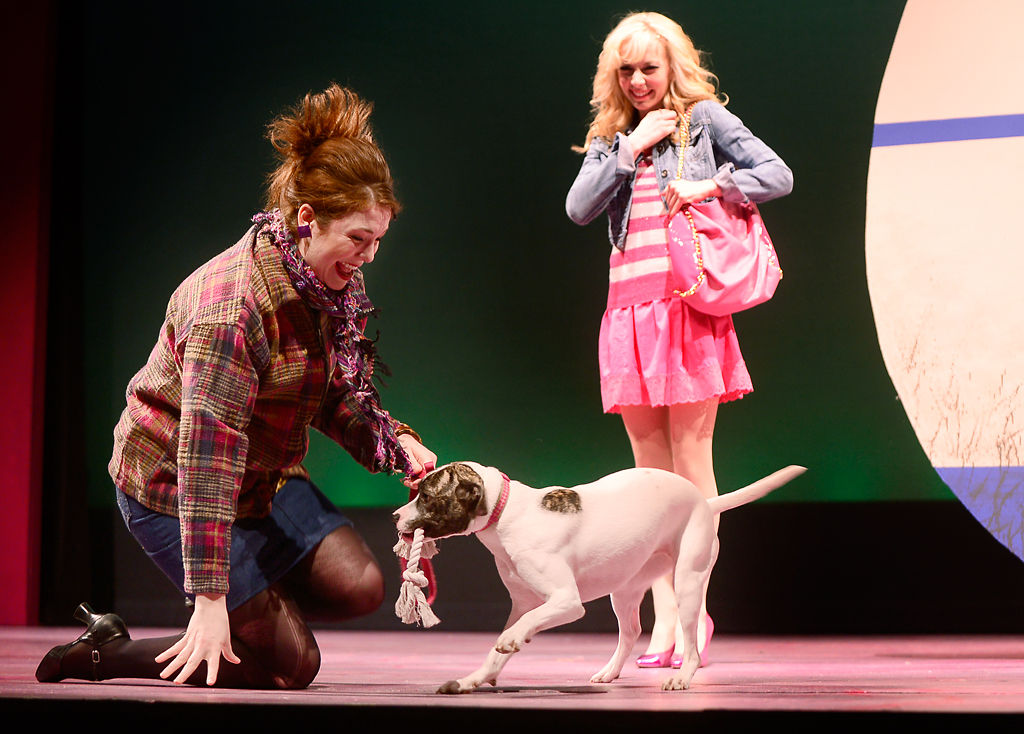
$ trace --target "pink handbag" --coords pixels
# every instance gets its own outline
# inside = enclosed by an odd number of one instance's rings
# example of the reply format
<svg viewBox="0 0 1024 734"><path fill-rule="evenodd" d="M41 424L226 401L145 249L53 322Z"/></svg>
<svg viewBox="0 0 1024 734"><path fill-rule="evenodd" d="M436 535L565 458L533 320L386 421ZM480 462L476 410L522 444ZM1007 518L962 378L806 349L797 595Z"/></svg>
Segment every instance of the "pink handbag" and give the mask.
<svg viewBox="0 0 1024 734"><path fill-rule="evenodd" d="M716 198L710 201L685 205L670 221L668 227L669 250L674 280L678 287L673 291L694 309L713 316L724 316L750 308L771 299L783 275L775 250L756 205L752 202L734 203ZM677 177L682 178L683 158L688 142L691 106L680 121L681 150Z"/></svg>

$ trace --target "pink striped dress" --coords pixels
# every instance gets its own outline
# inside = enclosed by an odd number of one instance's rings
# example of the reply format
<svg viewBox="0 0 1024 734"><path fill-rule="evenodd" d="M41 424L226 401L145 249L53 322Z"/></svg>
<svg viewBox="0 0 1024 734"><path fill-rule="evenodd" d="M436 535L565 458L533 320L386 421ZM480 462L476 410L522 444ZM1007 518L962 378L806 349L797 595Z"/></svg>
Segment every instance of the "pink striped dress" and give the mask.
<svg viewBox="0 0 1024 734"><path fill-rule="evenodd" d="M718 398L721 403L739 398L753 389L739 346L731 316L712 317L693 310L673 293L664 204L659 194L655 170L647 158L638 163L624 252L612 247L610 259L609 296L599 336L599 363L603 407L606 413L618 413L624 405L662 406Z"/></svg>

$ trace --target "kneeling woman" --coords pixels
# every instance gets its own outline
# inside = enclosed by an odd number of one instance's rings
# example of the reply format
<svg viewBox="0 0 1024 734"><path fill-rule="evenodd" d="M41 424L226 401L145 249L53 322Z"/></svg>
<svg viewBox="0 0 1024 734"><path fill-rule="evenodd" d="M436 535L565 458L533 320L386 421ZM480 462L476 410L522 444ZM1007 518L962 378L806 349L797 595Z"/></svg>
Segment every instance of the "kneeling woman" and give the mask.
<svg viewBox="0 0 1024 734"><path fill-rule="evenodd" d="M303 467L310 425L334 439L368 470L417 475L437 461L412 430L392 418L382 407L372 381L375 347L362 333L373 307L365 294L360 268L372 261L398 207L388 166L369 129L370 105L336 84L272 122L269 136L281 159L270 180L267 209L253 217L254 224L237 243L189 276L172 295L160 335L147 363L129 383L126 408L117 426L110 468L119 506L129 529L152 559L195 604L186 632L169 638L132 640L122 620L114 614L96 615L84 604L75 615L89 627L80 638L50 651L36 670L39 680L173 677L174 682L254 688L303 688L319 670L320 655L306 619L340 620L372 612L383 601L383 579L374 557L349 522L311 482Z"/></svg>

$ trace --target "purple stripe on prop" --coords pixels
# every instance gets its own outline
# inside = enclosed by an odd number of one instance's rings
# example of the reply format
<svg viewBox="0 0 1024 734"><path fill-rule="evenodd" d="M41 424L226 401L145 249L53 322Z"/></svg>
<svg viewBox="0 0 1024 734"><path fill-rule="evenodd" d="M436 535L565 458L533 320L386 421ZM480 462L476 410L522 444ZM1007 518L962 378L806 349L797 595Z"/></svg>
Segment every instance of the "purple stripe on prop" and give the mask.
<svg viewBox="0 0 1024 734"><path fill-rule="evenodd" d="M1024 466L1005 467L935 467L939 476L977 520L998 540L1019 558L1024 559Z"/></svg>
<svg viewBox="0 0 1024 734"><path fill-rule="evenodd" d="M872 147L880 147L943 142L1024 136L1024 114L992 116L879 124L875 124Z"/></svg>

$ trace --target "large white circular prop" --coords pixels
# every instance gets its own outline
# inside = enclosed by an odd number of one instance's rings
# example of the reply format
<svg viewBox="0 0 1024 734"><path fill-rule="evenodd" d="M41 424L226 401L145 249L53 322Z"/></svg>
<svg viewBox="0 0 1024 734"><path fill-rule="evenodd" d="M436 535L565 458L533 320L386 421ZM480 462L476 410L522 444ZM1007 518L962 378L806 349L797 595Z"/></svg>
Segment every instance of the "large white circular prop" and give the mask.
<svg viewBox="0 0 1024 734"><path fill-rule="evenodd" d="M1024 3L1017 0L978 0L968 5L954 0L908 0L879 93L867 188L866 265L869 290L883 359L916 434L937 473L972 514L1002 543L1024 560L1024 446L1024 229Z"/></svg>

